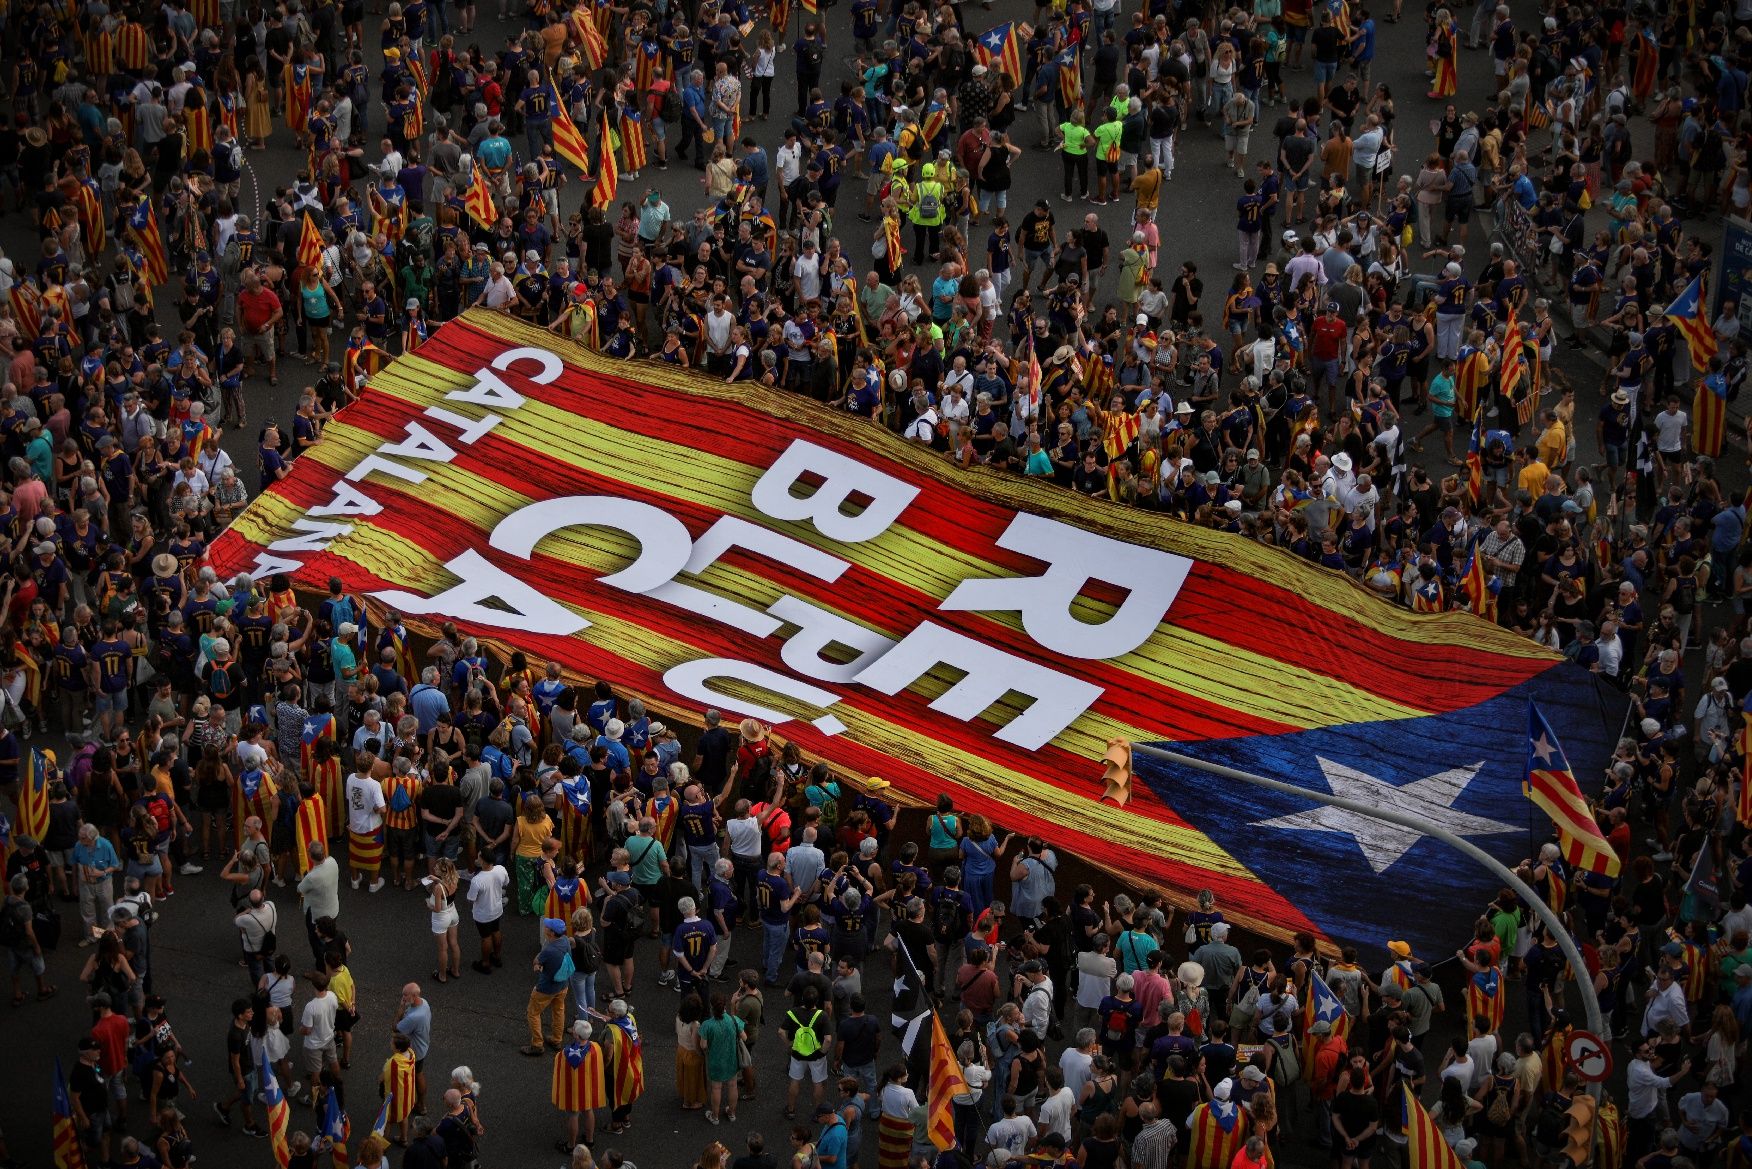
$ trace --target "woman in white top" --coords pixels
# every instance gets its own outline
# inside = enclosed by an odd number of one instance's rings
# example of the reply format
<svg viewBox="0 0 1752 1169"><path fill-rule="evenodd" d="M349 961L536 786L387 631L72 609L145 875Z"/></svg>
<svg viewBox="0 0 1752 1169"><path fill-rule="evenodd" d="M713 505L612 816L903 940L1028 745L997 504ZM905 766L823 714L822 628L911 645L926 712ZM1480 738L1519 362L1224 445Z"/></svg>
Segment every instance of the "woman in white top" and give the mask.
<svg viewBox="0 0 1752 1169"><path fill-rule="evenodd" d="M904 1064L896 1063L884 1072L878 1094L878 1148L877 1169L902 1169L908 1162L912 1142L913 1124L912 1116L919 1107L917 1096L907 1084L908 1073Z"/></svg>
<svg viewBox="0 0 1752 1169"><path fill-rule="evenodd" d="M272 969L263 974L257 985L257 991L265 996L272 1007L278 1008L282 1016L280 1026L286 1035L290 1035L292 1019L291 1010L296 981L292 973L292 962L288 955L281 953L275 957Z"/></svg>
<svg viewBox="0 0 1752 1169"><path fill-rule="evenodd" d="M748 115L758 120L765 121L770 113L771 95L776 63L776 49L771 29L759 33L752 64L752 82L749 90L748 105Z"/></svg>
<svg viewBox="0 0 1752 1169"><path fill-rule="evenodd" d="M432 875L426 882L428 891L427 906L430 912L430 925L437 947L437 966L431 977L440 984L459 976L461 964L458 931L459 914L454 902L458 881L458 875L454 862L441 856L434 864Z"/></svg>

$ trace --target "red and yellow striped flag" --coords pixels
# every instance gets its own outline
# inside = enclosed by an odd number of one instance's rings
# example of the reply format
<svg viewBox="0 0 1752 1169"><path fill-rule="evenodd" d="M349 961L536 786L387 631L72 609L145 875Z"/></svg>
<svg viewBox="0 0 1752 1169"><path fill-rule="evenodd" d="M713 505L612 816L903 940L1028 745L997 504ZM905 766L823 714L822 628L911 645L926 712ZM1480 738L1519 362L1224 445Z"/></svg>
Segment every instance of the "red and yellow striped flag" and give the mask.
<svg viewBox="0 0 1752 1169"><path fill-rule="evenodd" d="M195 87L190 90L185 100L184 115L187 151L191 154L197 151L211 152L213 145L213 131L208 96L205 88Z"/></svg>
<svg viewBox="0 0 1752 1169"><path fill-rule="evenodd" d="M1727 380L1718 372L1711 372L1698 379L1694 397L1692 420L1696 450L1699 455L1719 457L1722 451L1727 427Z"/></svg>
<svg viewBox="0 0 1752 1169"><path fill-rule="evenodd" d="M488 184L484 168L477 163L465 201L465 207L469 214L482 228L490 231L495 227L498 216L491 188Z"/></svg>
<svg viewBox="0 0 1752 1169"><path fill-rule="evenodd" d="M554 147L557 153L587 177L590 173L588 154L588 143L571 117L563 101L556 101L554 118L551 127ZM593 28L594 24L587 19L583 22Z"/></svg>
<svg viewBox="0 0 1752 1169"><path fill-rule="evenodd" d="M1551 818L1557 830L1565 859L1574 867L1610 877L1617 876L1621 859L1600 831L1592 811L1582 795L1559 742L1536 704L1530 703L1527 777L1524 785L1527 796Z"/></svg>
<svg viewBox="0 0 1752 1169"><path fill-rule="evenodd" d="M54 1169L84 1169L87 1163L74 1117L72 1104L61 1060L57 1055L52 1096L52 1154Z"/></svg>
<svg viewBox="0 0 1752 1169"><path fill-rule="evenodd" d="M598 152L599 171L596 184L589 197L589 205L594 208L605 208L611 205L616 197L618 188L618 171L615 156L613 133L605 111L601 120L601 135Z"/></svg>
<svg viewBox="0 0 1752 1169"><path fill-rule="evenodd" d="M297 260L301 268L320 267L324 247L320 232L315 223L312 213L308 210L304 213L297 250Z"/></svg>
<svg viewBox="0 0 1752 1169"><path fill-rule="evenodd" d="M1407 1144L1406 1148L1408 1169L1464 1169L1462 1162L1443 1136L1440 1128L1421 1104L1413 1090L1407 1086L1402 1088L1405 1115Z"/></svg>
<svg viewBox="0 0 1752 1169"><path fill-rule="evenodd" d="M1739 743L1743 758L1740 785L1736 803L1736 818L1742 827L1752 828L1752 711L1742 711L1743 723Z"/></svg>
<svg viewBox="0 0 1752 1169"><path fill-rule="evenodd" d="M330 576L396 610L417 636L444 620L578 677L613 677L666 718L701 708L712 691L738 716L784 721L784 737L860 776L883 776L885 800L916 807L943 794L1019 833L1051 835L1104 869L1167 892L1211 887L1229 918L1276 939L1302 930L1352 938L1329 882L1294 887L1266 876L1287 863L1315 864L1333 842L1371 897L1389 895L1352 842L1260 831L1246 806L1224 821L1209 788L1141 769L1128 805L1106 803L1095 760L1112 740L1173 741L1213 759L1250 765L1329 758L1370 774L1429 774L1491 756L1492 781L1468 788L1469 812L1518 823L1524 751L1500 748L1502 705L1536 697L1589 775L1606 757L1581 729L1622 714L1545 648L1466 615L1409 613L1283 551L1217 532L1193 537L1127 508L1075 508L1047 485L969 474L896 435L794 396L653 363L637 367L587 351L570 319L559 334L502 314L468 311L371 379L360 401L325 428L321 447L256 499L208 551L222 577L276 560L299 588L325 590ZM739 558L722 600L759 615L778 591L895 643L830 688L778 629L756 636L661 589L693 555L692 528L726 516L757 524L778 521L829 546L850 572L798 550L779 560ZM1099 594L1116 615L1103 624L1048 624L1037 604L1025 621L993 618L1008 596L980 597L966 584L1015 576L1043 577L1048 559L1105 576ZM596 514L589 498L618 499L653 542L635 581L603 579L604 561L592 541L535 535ZM273 550L366 459L372 474L347 481L377 506L351 519L363 556ZM1442 869L1440 893L1393 885L1415 941L1469 927L1481 878L1459 864ZM456 428L490 413L491 442L455 442ZM933 653L973 680L937 687ZM828 502L844 491L871 498L853 518ZM779 692L741 690L754 669ZM644 452L638 461L615 457L631 442Z"/></svg>
<svg viewBox="0 0 1752 1169"><path fill-rule="evenodd" d="M620 136L628 171L635 174L647 166L647 152L643 122L636 112L629 109L623 111L620 121Z"/></svg>
<svg viewBox="0 0 1752 1169"><path fill-rule="evenodd" d="M957 1057L938 1015L932 1011L932 1038L928 1109L928 1132L933 1145L941 1151L953 1148L957 1142L954 1126L954 1097L969 1091Z"/></svg>

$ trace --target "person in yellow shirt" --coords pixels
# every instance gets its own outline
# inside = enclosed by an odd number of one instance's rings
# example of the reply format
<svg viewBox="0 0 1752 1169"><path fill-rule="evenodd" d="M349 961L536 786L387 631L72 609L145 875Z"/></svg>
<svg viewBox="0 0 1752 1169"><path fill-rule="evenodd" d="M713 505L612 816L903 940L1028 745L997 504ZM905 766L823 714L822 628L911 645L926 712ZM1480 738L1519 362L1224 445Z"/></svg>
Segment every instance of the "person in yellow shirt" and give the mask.
<svg viewBox="0 0 1752 1169"><path fill-rule="evenodd" d="M1138 172L1131 180L1130 189L1135 198L1135 210L1148 211L1153 219L1159 207L1160 192L1164 175L1150 154L1139 154Z"/></svg>
<svg viewBox="0 0 1752 1169"><path fill-rule="evenodd" d="M336 947L326 952L324 960L329 978L329 989L335 996L337 1003L335 1029L339 1060L343 1068L350 1065L353 1026L358 1018L356 1004L357 989L355 981L345 962L345 953Z"/></svg>
<svg viewBox="0 0 1752 1169"><path fill-rule="evenodd" d="M1110 108L1104 121L1094 128L1096 165L1096 190L1093 202L1097 205L1118 201L1120 192L1120 165L1121 151L1120 140L1123 133L1123 124L1118 110Z"/></svg>
<svg viewBox="0 0 1752 1169"><path fill-rule="evenodd" d="M1061 197L1066 203L1073 200L1073 178L1080 188L1079 195L1088 198L1090 174L1089 154L1093 132L1084 125L1084 116L1081 109L1073 109L1059 128L1060 139L1058 148L1063 158L1064 188Z"/></svg>
<svg viewBox="0 0 1752 1169"><path fill-rule="evenodd" d="M1550 467L1539 459L1537 449L1533 447L1526 447L1519 454L1522 464L1517 475L1517 487L1526 493L1530 499L1537 500L1543 492L1546 479L1551 475Z"/></svg>
<svg viewBox="0 0 1752 1169"><path fill-rule="evenodd" d="M1536 444L1540 461L1550 468L1561 468L1564 463L1568 444L1568 431L1563 421L1559 419L1555 411L1548 409L1543 411L1541 419L1545 428L1538 438Z"/></svg>

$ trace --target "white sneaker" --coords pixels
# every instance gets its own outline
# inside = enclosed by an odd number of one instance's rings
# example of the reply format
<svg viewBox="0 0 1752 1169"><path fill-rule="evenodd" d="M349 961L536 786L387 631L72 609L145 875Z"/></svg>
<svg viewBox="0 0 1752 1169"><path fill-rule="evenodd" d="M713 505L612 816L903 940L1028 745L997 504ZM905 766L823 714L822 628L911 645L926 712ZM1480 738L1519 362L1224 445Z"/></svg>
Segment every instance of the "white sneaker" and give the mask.
<svg viewBox="0 0 1752 1169"><path fill-rule="evenodd" d="M181 865L178 871L182 875L196 875L204 872L204 866L191 861Z"/></svg>
<svg viewBox="0 0 1752 1169"><path fill-rule="evenodd" d="M378 892L386 885L386 880L380 877L373 881L368 888L368 892L374 894Z"/></svg>
<svg viewBox="0 0 1752 1169"><path fill-rule="evenodd" d="M351 880L351 885L352 889L357 890L361 888L362 878L358 876L354 876Z"/></svg>

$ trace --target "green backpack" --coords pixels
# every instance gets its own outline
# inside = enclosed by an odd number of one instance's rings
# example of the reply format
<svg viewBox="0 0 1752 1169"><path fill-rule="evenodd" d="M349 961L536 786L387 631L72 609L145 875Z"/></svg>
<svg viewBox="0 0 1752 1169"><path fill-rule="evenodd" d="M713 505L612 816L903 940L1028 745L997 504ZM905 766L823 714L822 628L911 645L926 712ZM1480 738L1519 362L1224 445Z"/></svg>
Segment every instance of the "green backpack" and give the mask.
<svg viewBox="0 0 1752 1169"><path fill-rule="evenodd" d="M822 1051L821 1041L814 1027L823 1012L816 1010L807 1024L800 1021L794 1012L788 1011L787 1016L796 1028L791 1041L793 1055L803 1059L812 1059Z"/></svg>

